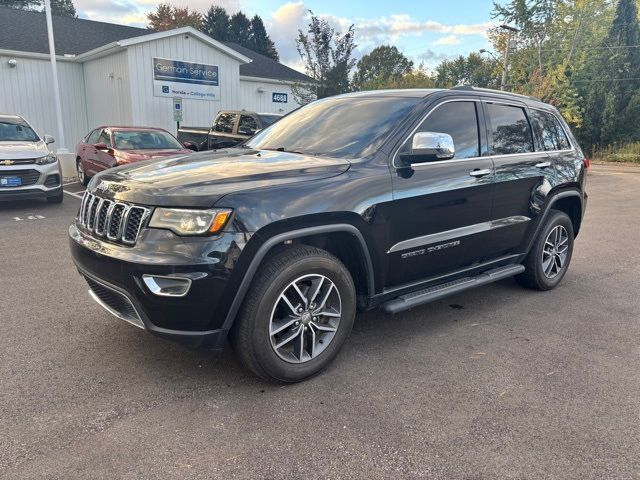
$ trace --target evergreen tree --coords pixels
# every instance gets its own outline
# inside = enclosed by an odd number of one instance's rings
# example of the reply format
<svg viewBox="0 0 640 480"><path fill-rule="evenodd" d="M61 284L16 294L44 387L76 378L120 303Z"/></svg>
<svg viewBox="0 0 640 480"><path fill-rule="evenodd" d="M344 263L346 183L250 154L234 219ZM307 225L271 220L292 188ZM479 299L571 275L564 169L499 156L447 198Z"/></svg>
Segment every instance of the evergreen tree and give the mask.
<svg viewBox="0 0 640 480"><path fill-rule="evenodd" d="M246 47L250 49L251 27L251 22L245 14L241 12L238 12L232 16L230 20L229 40Z"/></svg>
<svg viewBox="0 0 640 480"><path fill-rule="evenodd" d="M51 0L51 5L52 15L71 17L77 17L76 10L72 0ZM44 2L41 3L44 4Z"/></svg>
<svg viewBox="0 0 640 480"><path fill-rule="evenodd" d="M590 139L592 143L605 146L616 142L640 140L640 122L638 122L638 112L640 108L640 49L636 47L640 42L640 23L638 19L638 8L635 0L619 0L614 19L607 36L602 43L601 54L592 65L590 79L587 90L586 115L581 137Z"/></svg>
<svg viewBox="0 0 640 480"><path fill-rule="evenodd" d="M224 41L229 40L230 18L225 9L219 6L211 6L204 17L202 31L209 36L219 41Z"/></svg>
<svg viewBox="0 0 640 480"><path fill-rule="evenodd" d="M23 10L35 10L41 8L44 13L44 0L0 0L0 6L5 7ZM58 16L77 17L76 10L72 0L51 0L51 9L52 15Z"/></svg>
<svg viewBox="0 0 640 480"><path fill-rule="evenodd" d="M262 20L257 14L251 20L251 33L248 47L256 52L278 61L279 57L274 43L269 36Z"/></svg>

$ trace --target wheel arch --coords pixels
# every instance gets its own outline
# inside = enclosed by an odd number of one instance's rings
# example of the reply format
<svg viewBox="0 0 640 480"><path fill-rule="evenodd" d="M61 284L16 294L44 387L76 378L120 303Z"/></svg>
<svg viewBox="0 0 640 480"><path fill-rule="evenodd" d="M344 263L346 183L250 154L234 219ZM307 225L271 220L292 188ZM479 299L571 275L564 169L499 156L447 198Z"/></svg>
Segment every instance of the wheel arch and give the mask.
<svg viewBox="0 0 640 480"><path fill-rule="evenodd" d="M365 240L360 230L351 224L343 223L307 227L277 234L267 239L257 250L245 272L239 287L228 311L222 328L228 330L232 327L238 312L259 267L270 254L295 243L314 246L325 249L342 261L349 270L353 277L357 292L371 296L375 293L373 263ZM349 258L350 253L358 253L358 261L354 262L354 258Z"/></svg>
<svg viewBox="0 0 640 480"><path fill-rule="evenodd" d="M551 194L547 201L543 211L540 215L540 219L538 223L534 234L531 238L525 254L529 252L540 232L551 210L556 209L565 212L571 219L574 230L574 238L576 238L581 225L583 210L583 195L578 189L570 189L561 191Z"/></svg>

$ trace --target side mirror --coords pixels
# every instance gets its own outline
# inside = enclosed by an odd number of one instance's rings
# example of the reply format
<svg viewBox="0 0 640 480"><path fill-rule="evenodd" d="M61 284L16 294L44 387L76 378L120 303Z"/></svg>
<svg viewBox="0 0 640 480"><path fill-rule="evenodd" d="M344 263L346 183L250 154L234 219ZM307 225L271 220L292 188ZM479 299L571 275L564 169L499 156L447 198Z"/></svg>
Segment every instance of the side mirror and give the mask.
<svg viewBox="0 0 640 480"><path fill-rule="evenodd" d="M183 146L188 149L194 151L198 151L198 148L196 144L192 142L186 141L187 142L183 142Z"/></svg>
<svg viewBox="0 0 640 480"><path fill-rule="evenodd" d="M99 150L108 150L109 148L105 143L101 142L93 145L94 147L95 148Z"/></svg>
<svg viewBox="0 0 640 480"><path fill-rule="evenodd" d="M46 145L51 144L55 142L55 139L50 135L45 134L43 137L43 141L44 141Z"/></svg>
<svg viewBox="0 0 640 480"><path fill-rule="evenodd" d="M411 150L400 155L402 160L407 164L431 162L452 159L455 155L455 149L453 140L450 134L431 132L419 132L414 134L412 141Z"/></svg>

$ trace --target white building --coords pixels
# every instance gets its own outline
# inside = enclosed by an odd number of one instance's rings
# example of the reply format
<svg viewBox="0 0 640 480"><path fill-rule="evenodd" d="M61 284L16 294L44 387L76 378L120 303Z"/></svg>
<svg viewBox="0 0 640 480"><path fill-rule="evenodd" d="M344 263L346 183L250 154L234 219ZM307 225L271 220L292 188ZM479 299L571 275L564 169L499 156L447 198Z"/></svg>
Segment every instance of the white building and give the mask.
<svg viewBox="0 0 640 480"><path fill-rule="evenodd" d="M177 131L173 115L173 97L182 97L183 125L209 126L218 111L227 109L279 113L286 113L298 107L291 92L292 84L310 82L310 78L273 60L233 43L217 41L190 27L162 32L67 17L53 17L53 23L66 145L55 144L57 148L66 148L72 151L79 140L92 129L101 125L126 125L162 127L173 133ZM0 8L0 113L16 113L23 116L41 133L58 134L56 119L45 17L43 13Z"/></svg>

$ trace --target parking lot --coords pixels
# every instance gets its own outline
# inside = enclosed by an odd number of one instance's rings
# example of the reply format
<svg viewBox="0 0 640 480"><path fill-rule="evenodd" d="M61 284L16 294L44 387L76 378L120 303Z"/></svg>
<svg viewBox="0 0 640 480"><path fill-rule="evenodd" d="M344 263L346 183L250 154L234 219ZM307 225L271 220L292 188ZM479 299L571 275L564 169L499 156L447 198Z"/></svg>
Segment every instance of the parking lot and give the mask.
<svg viewBox="0 0 640 480"><path fill-rule="evenodd" d="M2 334L0 338L0 478L418 478L471 479L521 478L640 479L640 212L640 168L595 165L588 180L589 207L568 274L559 288L545 294L521 289L510 279L393 316L376 311L360 315L344 351L326 372L302 384L283 387L264 384L241 368L228 348L221 359L158 339L111 316L89 298L85 282L78 276L68 255L67 228L78 208L81 185L69 185L62 206L36 202L0 204L0 270Z"/></svg>

